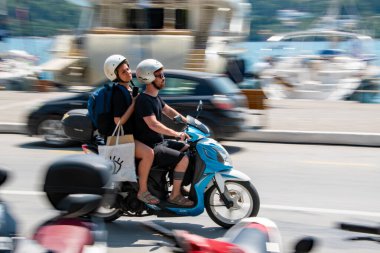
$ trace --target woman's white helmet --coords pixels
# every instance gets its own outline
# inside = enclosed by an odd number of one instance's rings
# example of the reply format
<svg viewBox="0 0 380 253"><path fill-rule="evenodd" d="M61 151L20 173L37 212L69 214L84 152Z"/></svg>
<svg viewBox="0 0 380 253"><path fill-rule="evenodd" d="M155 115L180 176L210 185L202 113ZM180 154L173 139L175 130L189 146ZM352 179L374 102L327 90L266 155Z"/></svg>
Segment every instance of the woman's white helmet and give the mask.
<svg viewBox="0 0 380 253"><path fill-rule="evenodd" d="M111 81L115 81L117 78L117 74L116 69L124 62L129 65L128 61L127 61L126 57L125 57L121 55L116 54L109 56L106 60L104 64L104 72L107 78Z"/></svg>
<svg viewBox="0 0 380 253"><path fill-rule="evenodd" d="M162 68L163 68L163 64L160 62L154 59L147 59L142 61L137 65L136 72L136 76L139 82L147 84L152 83L155 79L154 72Z"/></svg>

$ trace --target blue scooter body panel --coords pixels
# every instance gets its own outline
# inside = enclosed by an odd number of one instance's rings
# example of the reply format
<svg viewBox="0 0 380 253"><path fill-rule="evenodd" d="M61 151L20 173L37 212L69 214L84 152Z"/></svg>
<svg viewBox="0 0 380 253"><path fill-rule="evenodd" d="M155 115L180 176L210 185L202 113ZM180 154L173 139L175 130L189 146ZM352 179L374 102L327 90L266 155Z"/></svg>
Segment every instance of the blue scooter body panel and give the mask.
<svg viewBox="0 0 380 253"><path fill-rule="evenodd" d="M194 187L196 192L197 198L197 203L194 207L188 208L181 207L177 208L167 208L167 210L169 210L179 215L184 216L196 216L202 214L204 210L204 190L215 175L211 174L207 175L198 182Z"/></svg>
<svg viewBox="0 0 380 253"><path fill-rule="evenodd" d="M225 161L229 159L229 156L226 150L216 141L212 139L207 138L208 134L207 135L195 127L189 125L185 131L190 137L190 142L197 142L196 147L197 152L200 157L204 162L206 166L203 177L194 187L196 193L197 199L197 203L195 207L189 208L185 208L181 207L177 208L166 208L169 210L179 215L184 216L196 216L201 214L204 210L204 196L206 188L217 172L224 171L228 171L232 169L231 161Z"/></svg>
<svg viewBox="0 0 380 253"><path fill-rule="evenodd" d="M229 156L226 150L219 143L212 139L205 138L200 140L197 144L196 148L201 159L205 162L206 166L205 174L213 173L223 171L229 170L233 168L231 162L227 160L229 160Z"/></svg>

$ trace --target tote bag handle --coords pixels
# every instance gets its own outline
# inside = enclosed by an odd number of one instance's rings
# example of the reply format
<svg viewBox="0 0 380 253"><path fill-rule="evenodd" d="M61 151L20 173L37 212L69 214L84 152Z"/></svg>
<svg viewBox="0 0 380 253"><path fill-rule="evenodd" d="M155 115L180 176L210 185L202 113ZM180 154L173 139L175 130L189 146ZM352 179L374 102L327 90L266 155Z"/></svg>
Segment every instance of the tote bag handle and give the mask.
<svg viewBox="0 0 380 253"><path fill-rule="evenodd" d="M124 135L124 131L123 127L120 122L122 121L120 120L119 120L113 132L112 136L115 136L116 133L116 143L114 144L118 145L119 143L119 136L123 136Z"/></svg>

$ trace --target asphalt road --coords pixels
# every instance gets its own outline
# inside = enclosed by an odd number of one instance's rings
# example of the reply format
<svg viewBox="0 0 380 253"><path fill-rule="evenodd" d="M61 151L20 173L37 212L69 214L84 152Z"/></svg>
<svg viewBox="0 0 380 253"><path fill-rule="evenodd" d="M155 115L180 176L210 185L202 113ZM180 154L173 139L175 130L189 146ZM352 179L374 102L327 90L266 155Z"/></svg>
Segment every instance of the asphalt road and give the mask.
<svg viewBox="0 0 380 253"><path fill-rule="evenodd" d="M359 234L337 230L334 224L339 221L347 221L378 225L380 217L380 204L378 198L380 175L380 159L378 148L339 146L281 144L236 142L222 142L231 154L235 167L250 176L260 195L262 204L259 215L269 218L276 222L282 233L285 252L291 252L292 245L301 237L307 235L316 237L319 242L314 252L362 252L367 253L378 252L380 245L372 241L350 241L346 239ZM41 193L42 183L46 167L54 160L68 154L81 153L79 148L58 149L46 147L40 139L21 135L1 134L0 139L2 144L0 148L0 167L7 167L11 172L12 176L8 183L2 188L1 195L9 204L19 223L20 235L29 237L39 223L56 214ZM167 248L154 246L163 239L144 230L138 223L144 220L153 220L171 229L182 229L211 238L220 238L226 231L219 227L204 213L198 217L168 218L145 217L141 218L124 217L111 224L107 225L109 236L108 240L109 252L113 253L124 252L167 252Z"/></svg>

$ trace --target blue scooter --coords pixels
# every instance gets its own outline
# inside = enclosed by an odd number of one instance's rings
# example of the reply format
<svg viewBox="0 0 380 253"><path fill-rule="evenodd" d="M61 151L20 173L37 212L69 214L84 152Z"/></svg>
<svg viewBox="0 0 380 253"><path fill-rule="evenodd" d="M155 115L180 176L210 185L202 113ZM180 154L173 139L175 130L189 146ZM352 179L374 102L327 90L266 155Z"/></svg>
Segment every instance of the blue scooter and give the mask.
<svg viewBox="0 0 380 253"><path fill-rule="evenodd" d="M120 184L114 183L115 189L118 196L114 202L111 196L109 201L105 201L102 206L97 212L97 216L101 217L108 221L113 221L123 215L133 216L156 215L160 217L181 216L199 216L205 209L212 220L222 227L229 228L244 218L257 216L260 206L259 196L249 177L243 173L234 169L229 154L223 146L213 139L209 138L210 134L209 128L194 117L187 116L187 123L181 122L179 117L173 119L179 124L184 124L184 131L191 137L187 141L189 148L187 152L190 162L183 182L184 186L190 187L187 197L195 202L194 206L188 207L180 207L167 202L166 200L169 195L172 184L172 168L165 168L153 167L150 172L148 183L149 191L162 201L157 205L145 204L137 199L138 184L134 182L124 182ZM71 138L72 129L79 127L69 123L76 121L70 115L78 118L78 122L83 123L84 118L78 117L79 112L76 110L67 112L62 121L66 134ZM97 153L97 144L94 137L91 142L81 146L86 153ZM197 117L203 107L201 100L197 108ZM83 117L86 117L86 112L82 112Z"/></svg>

